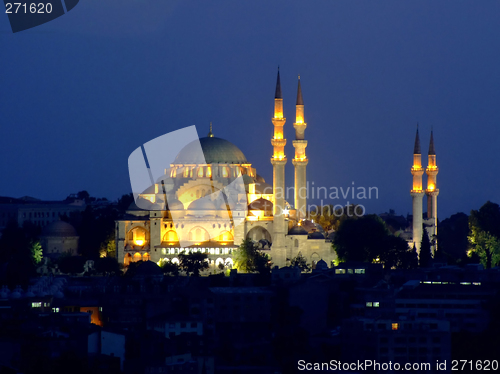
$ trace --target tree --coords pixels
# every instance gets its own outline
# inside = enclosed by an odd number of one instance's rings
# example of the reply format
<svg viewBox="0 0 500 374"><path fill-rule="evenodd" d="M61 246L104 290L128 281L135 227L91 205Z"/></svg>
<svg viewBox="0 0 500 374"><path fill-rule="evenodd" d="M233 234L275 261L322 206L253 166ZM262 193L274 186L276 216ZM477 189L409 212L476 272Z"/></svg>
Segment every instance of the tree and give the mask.
<svg viewBox="0 0 500 374"><path fill-rule="evenodd" d="M195 252L191 252L187 254L183 253L179 255L180 263L180 268L185 271L188 275L193 276L200 276L200 272L209 268L208 257L206 253Z"/></svg>
<svg viewBox="0 0 500 374"><path fill-rule="evenodd" d="M84 265L86 261L83 257L77 256L62 256L59 261L58 266L62 273L73 274L83 273L84 269Z"/></svg>
<svg viewBox="0 0 500 374"><path fill-rule="evenodd" d="M243 240L239 248L235 252L234 256L233 256L235 267L239 270L246 272L257 272L263 274L269 273L271 266L270 260L267 254L265 254L258 250L258 245L248 238Z"/></svg>
<svg viewBox="0 0 500 374"><path fill-rule="evenodd" d="M35 262L32 250L32 242L39 240L34 237L35 233L32 229L19 227L16 221L9 221L4 229L0 238L0 264L4 262L4 271L0 273L3 279L0 279L0 283L5 284L12 288L17 285L26 286L29 284L29 278L36 274Z"/></svg>
<svg viewBox="0 0 500 374"><path fill-rule="evenodd" d="M134 202L134 198L132 193L130 193L128 194L122 195L118 200L117 204L119 213L123 214L123 212L124 214L132 202Z"/></svg>
<svg viewBox="0 0 500 374"><path fill-rule="evenodd" d="M437 237L439 246L438 251L446 257L449 263L455 263L465 256L469 246L469 242L468 238L469 234L469 217L463 213L457 213L444 220L440 223Z"/></svg>
<svg viewBox="0 0 500 374"><path fill-rule="evenodd" d="M500 240L495 236L486 231L478 230L476 233L473 229L474 234L470 238L470 242L480 259L481 264L486 267L485 268L489 269L493 266L496 266L500 261Z"/></svg>
<svg viewBox="0 0 500 374"><path fill-rule="evenodd" d="M377 215L367 215L356 219L354 218L343 220L336 233L332 246L336 252L338 257L342 261L349 261L372 262L383 253L387 243L387 238L390 234L384 222Z"/></svg>
<svg viewBox="0 0 500 374"><path fill-rule="evenodd" d="M39 241L37 241L31 243L31 250L32 258L34 262L35 265L39 265L42 260L43 256L43 252L42 247Z"/></svg>
<svg viewBox="0 0 500 374"><path fill-rule="evenodd" d="M418 254L415 243L413 243L413 247L411 250L409 257L409 265L410 265L409 269L414 269L418 268L419 262Z"/></svg>
<svg viewBox="0 0 500 374"><path fill-rule="evenodd" d="M431 264L432 258L431 247L431 243L428 234L427 230L424 228L422 238L419 257L419 263L420 267L429 267Z"/></svg>
<svg viewBox="0 0 500 374"><path fill-rule="evenodd" d="M109 273L118 273L120 269L116 258L110 257L104 257L96 260L95 267L95 268L97 272L102 274Z"/></svg>
<svg viewBox="0 0 500 374"><path fill-rule="evenodd" d="M472 250L473 250L479 255L481 262L486 268L490 268L498 263L500 254L500 205L487 201L478 211L472 210L469 219L469 224L470 232L469 241Z"/></svg>
<svg viewBox="0 0 500 374"><path fill-rule="evenodd" d="M307 264L307 260L306 259L302 254L303 253L299 252L296 257L294 257L291 261L291 266L298 266L301 270L303 272L308 272L311 270L311 266Z"/></svg>
<svg viewBox="0 0 500 374"><path fill-rule="evenodd" d="M179 275L179 269L180 271L179 264L174 262L173 262L168 259L161 259L159 265L165 274L169 274L175 276Z"/></svg>
<svg viewBox="0 0 500 374"><path fill-rule="evenodd" d="M399 237L388 235L385 240L386 244L385 248L380 256L380 260L384 265L385 269L397 268L404 269L409 269L414 266L412 252L408 247L408 243L403 239Z"/></svg>

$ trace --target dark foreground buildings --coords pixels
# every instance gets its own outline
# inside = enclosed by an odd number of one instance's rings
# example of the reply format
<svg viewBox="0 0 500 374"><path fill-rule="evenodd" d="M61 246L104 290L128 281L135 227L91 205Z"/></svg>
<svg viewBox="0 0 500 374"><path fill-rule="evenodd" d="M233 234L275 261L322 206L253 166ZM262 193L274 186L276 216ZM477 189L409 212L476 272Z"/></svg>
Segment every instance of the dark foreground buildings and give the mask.
<svg viewBox="0 0 500 374"><path fill-rule="evenodd" d="M332 269L320 262L312 273L301 274L296 268L281 268L268 276L231 273L230 277L222 274L205 277L165 276L155 263L147 262L137 267L135 272L121 276L37 277L28 289L0 288L0 373L204 373L301 373L299 363L351 362L368 359L381 363L430 363L434 373L436 362L447 362L447 371L451 371L451 359L474 360L498 360L500 269L483 270L477 266L463 268L447 267L402 272L398 271L384 272L376 264L346 263Z"/></svg>

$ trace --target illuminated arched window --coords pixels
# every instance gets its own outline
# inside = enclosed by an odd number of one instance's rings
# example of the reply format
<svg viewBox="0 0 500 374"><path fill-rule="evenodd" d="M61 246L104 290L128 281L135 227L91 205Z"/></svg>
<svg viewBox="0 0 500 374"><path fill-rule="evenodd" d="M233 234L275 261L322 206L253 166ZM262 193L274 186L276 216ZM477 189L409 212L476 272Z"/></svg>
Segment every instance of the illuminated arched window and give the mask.
<svg viewBox="0 0 500 374"><path fill-rule="evenodd" d="M198 174L197 172L198 177L201 177L199 178L203 177L203 167L199 167L198 170Z"/></svg>
<svg viewBox="0 0 500 374"><path fill-rule="evenodd" d="M200 241L198 240L202 240L202 234L200 229L196 229L195 234L195 240Z"/></svg>
<svg viewBox="0 0 500 374"><path fill-rule="evenodd" d="M143 261L149 261L150 259L150 255L149 253L145 253L143 256Z"/></svg>
<svg viewBox="0 0 500 374"><path fill-rule="evenodd" d="M206 176L208 177L212 177L212 171L210 165L209 167L208 165L207 170Z"/></svg>
<svg viewBox="0 0 500 374"><path fill-rule="evenodd" d="M142 227L136 227L129 231L128 236L129 244L140 246L147 244L148 238L148 232Z"/></svg>
<svg viewBox="0 0 500 374"><path fill-rule="evenodd" d="M166 242L177 242L179 241L177 233L173 230L170 230L166 232L163 238L163 241Z"/></svg>
<svg viewBox="0 0 500 374"><path fill-rule="evenodd" d="M142 257L140 253L135 253L133 257L133 262L137 262L142 260Z"/></svg>
<svg viewBox="0 0 500 374"><path fill-rule="evenodd" d="M222 168L222 177L228 177L229 175L228 171L228 167L224 166Z"/></svg>
<svg viewBox="0 0 500 374"><path fill-rule="evenodd" d="M189 169L188 167L184 167L183 176L187 178L189 175Z"/></svg>
<svg viewBox="0 0 500 374"><path fill-rule="evenodd" d="M233 240L233 235L228 231L224 231L218 236L217 241L222 242L228 242Z"/></svg>

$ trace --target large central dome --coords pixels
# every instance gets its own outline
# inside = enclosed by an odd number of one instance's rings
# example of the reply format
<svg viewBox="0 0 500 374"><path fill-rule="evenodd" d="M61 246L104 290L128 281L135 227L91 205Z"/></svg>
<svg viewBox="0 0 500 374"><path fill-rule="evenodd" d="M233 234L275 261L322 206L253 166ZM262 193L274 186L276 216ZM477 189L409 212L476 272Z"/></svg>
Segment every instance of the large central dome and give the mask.
<svg viewBox="0 0 500 374"><path fill-rule="evenodd" d="M194 141L185 146L179 153L175 159L174 164L214 164L218 163L225 164L247 164L248 162L242 151L236 146L227 140L215 137L206 137L198 139L203 151L204 157L204 161L199 151L198 141Z"/></svg>

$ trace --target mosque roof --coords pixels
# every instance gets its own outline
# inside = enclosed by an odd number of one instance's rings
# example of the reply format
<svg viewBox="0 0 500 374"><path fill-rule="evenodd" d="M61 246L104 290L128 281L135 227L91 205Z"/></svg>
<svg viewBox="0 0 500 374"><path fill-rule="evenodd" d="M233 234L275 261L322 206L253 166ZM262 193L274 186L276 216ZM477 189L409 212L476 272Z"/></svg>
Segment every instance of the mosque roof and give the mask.
<svg viewBox="0 0 500 374"><path fill-rule="evenodd" d="M296 225L289 230L288 235L308 235L307 229L306 231L302 226Z"/></svg>
<svg viewBox="0 0 500 374"><path fill-rule="evenodd" d="M78 236L78 235L74 227L70 224L66 222L62 221L56 221L44 227L43 232L43 236L60 237L65 237Z"/></svg>
<svg viewBox="0 0 500 374"><path fill-rule="evenodd" d="M190 210L215 210L216 208L213 202L208 198L200 198L191 202L188 208Z"/></svg>
<svg viewBox="0 0 500 374"><path fill-rule="evenodd" d="M272 202L268 200L263 198L260 198L253 201L253 202L248 205L248 210L257 210L272 211L273 209L273 204Z"/></svg>
<svg viewBox="0 0 500 374"><path fill-rule="evenodd" d="M325 239L324 235L320 232L319 231L315 231L315 232L310 233L308 237L308 239Z"/></svg>
<svg viewBox="0 0 500 374"><path fill-rule="evenodd" d="M247 164L248 162L244 154L237 146L226 140L212 136L199 139L199 143L203 152L202 156L199 151L198 140L196 140L188 144L180 151L173 164L212 164L217 163L226 164Z"/></svg>

